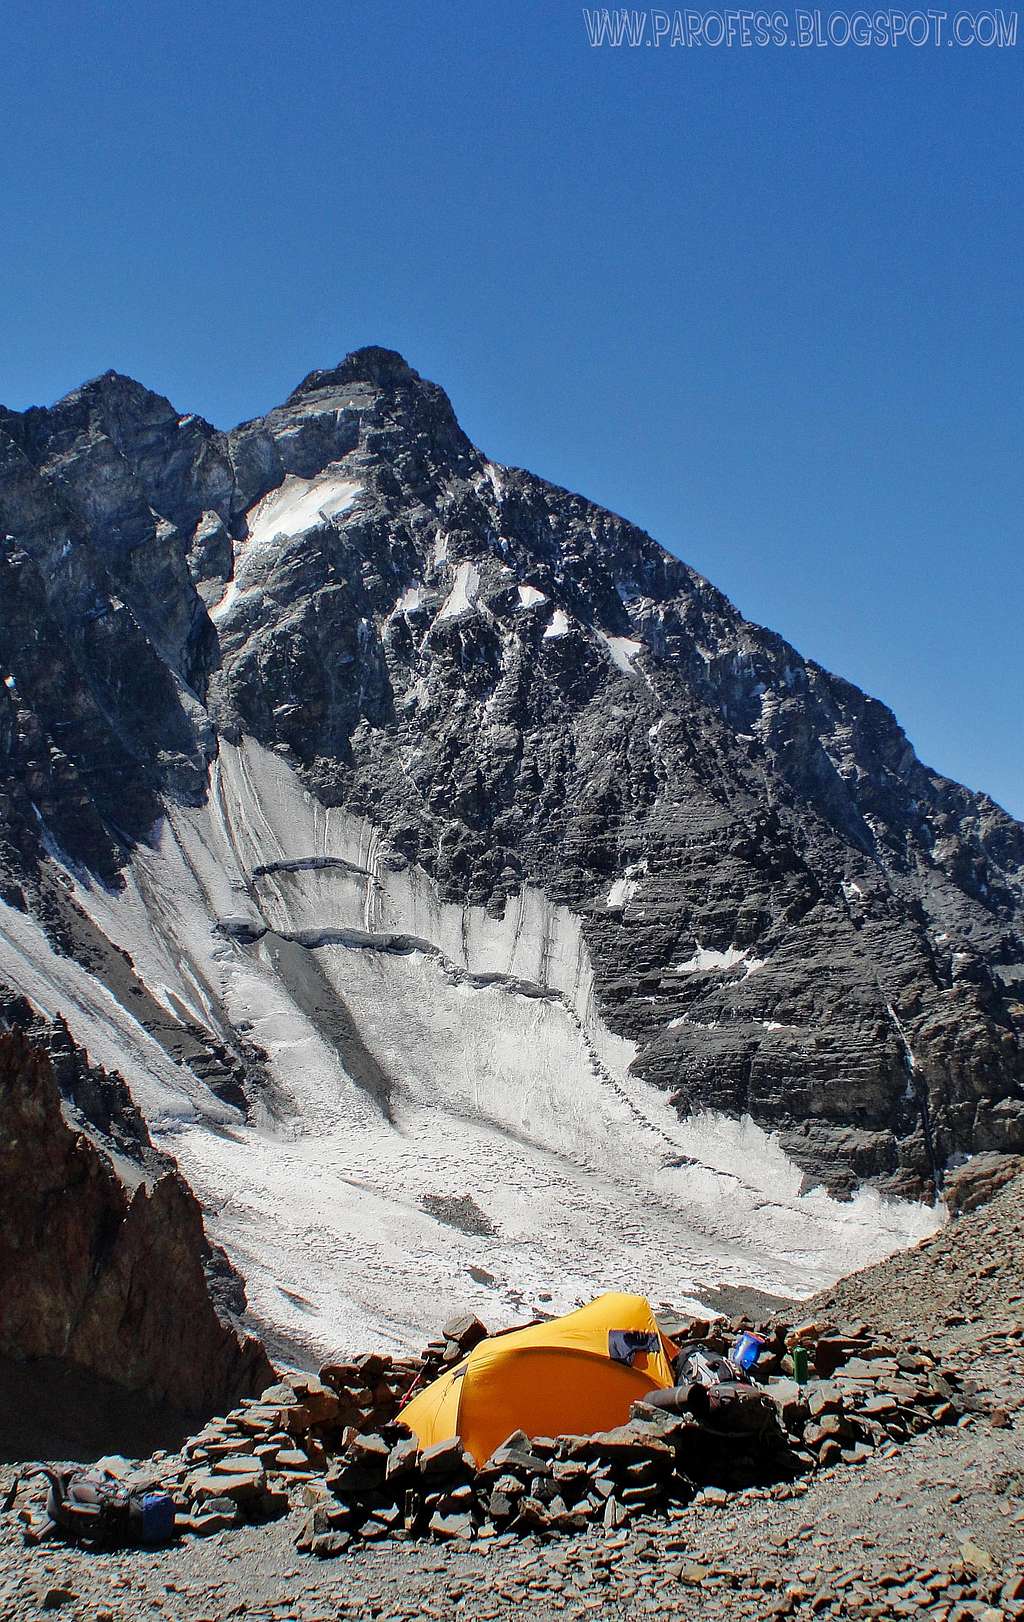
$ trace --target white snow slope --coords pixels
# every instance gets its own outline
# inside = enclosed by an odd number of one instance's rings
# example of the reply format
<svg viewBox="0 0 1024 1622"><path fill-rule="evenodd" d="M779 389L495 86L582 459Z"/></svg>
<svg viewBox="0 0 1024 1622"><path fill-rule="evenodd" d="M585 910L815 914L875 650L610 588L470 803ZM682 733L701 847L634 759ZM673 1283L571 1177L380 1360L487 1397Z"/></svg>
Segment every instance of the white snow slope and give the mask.
<svg viewBox="0 0 1024 1622"><path fill-rule="evenodd" d="M220 600L209 609L210 619L219 624L231 617L238 601L271 565L274 555L282 545L318 526L339 518L349 510L360 493L362 486L341 476L338 464L329 464L321 473L310 479L288 474L281 484L258 501L247 513L247 537L235 550L233 574Z"/></svg>
<svg viewBox="0 0 1024 1622"><path fill-rule="evenodd" d="M123 1072L159 1143L173 1153L204 1206L211 1235L225 1246L247 1280L251 1315L278 1353L299 1362L376 1347L416 1347L454 1310L472 1307L496 1328L537 1307L564 1312L606 1288L631 1288L680 1305L715 1283L751 1284L780 1293L805 1293L933 1231L939 1217L922 1205L885 1202L869 1190L842 1204L819 1190L801 1194L802 1173L754 1123L708 1114L681 1124L663 1096L627 1073L633 1047L606 1029L594 1005L592 969L577 918L528 889L495 921L482 910L440 902L424 873L383 866L374 827L341 811L323 809L281 758L250 742L221 748L204 809L173 808L134 858L126 889L117 895L70 871L77 899L168 1007L222 1035L234 1027L267 1051L275 1089L249 1122L169 1059L131 1015L83 969L54 953L34 923L0 904L0 976L67 1021L94 1058Z"/></svg>

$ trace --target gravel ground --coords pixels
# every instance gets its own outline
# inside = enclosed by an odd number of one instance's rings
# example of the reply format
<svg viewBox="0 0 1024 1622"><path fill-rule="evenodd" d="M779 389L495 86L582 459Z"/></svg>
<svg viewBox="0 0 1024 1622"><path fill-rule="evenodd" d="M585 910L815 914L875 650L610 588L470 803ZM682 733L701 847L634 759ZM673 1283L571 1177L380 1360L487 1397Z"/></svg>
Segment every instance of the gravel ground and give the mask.
<svg viewBox="0 0 1024 1622"><path fill-rule="evenodd" d="M92 1555L57 1544L26 1550L9 1521L0 1537L0 1616L35 1618L54 1589L69 1594L61 1615L115 1622L160 1616L194 1622L240 1616L255 1619L370 1617L505 1618L523 1614L621 1617L680 1615L763 1617L771 1613L914 1616L926 1611L941 1622L964 1596L926 1586L948 1574L951 1586L959 1580L965 1555L984 1568L980 1589L970 1566L966 1595L977 1600L961 1616L980 1616L1014 1576L1021 1579L1021 1602L996 1607L1000 1616L1024 1615L1024 1432L977 1420L963 1430L928 1432L890 1458L821 1473L802 1494L781 1500L755 1492L737 1495L722 1507L694 1505L669 1522L645 1520L618 1536L586 1535L542 1545L535 1540L483 1543L465 1549L390 1542L323 1564L295 1555L296 1515L268 1527L238 1529L157 1553ZM989 1372L1024 1401L1024 1382L1005 1368Z"/></svg>
<svg viewBox="0 0 1024 1622"><path fill-rule="evenodd" d="M699 1500L669 1520L645 1519L614 1535L596 1531L547 1543L501 1537L459 1547L390 1540L323 1564L295 1552L296 1513L270 1526L241 1528L160 1551L96 1555L55 1543L25 1549L11 1516L0 1519L0 1619L15 1622L56 1611L84 1622L132 1622L148 1616L195 1622L242 1616L255 1622L376 1617L393 1622L411 1618L600 1617L626 1620L645 1616L933 1618L933 1622L1024 1620L1024 1368L1003 1336L1021 1324L1020 1294L1024 1286L1024 1183L1019 1182L982 1211L970 1214L925 1246L843 1282L827 1299L834 1318L861 1318L950 1355L975 1378L986 1411L949 1430L930 1430L890 1454L821 1472L804 1485L736 1494L722 1504Z"/></svg>

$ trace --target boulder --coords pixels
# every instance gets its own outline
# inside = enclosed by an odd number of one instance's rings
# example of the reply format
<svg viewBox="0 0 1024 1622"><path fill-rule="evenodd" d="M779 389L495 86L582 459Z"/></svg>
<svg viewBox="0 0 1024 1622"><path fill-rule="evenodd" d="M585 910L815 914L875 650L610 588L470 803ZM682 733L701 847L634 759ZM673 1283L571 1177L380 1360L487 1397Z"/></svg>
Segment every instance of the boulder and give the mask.
<svg viewBox="0 0 1024 1622"><path fill-rule="evenodd" d="M551 1462L537 1452L522 1432L514 1434L496 1449L482 1467L481 1474L485 1478L489 1476L497 1477L507 1472L519 1472L529 1476L545 1476L551 1473Z"/></svg>
<svg viewBox="0 0 1024 1622"><path fill-rule="evenodd" d="M455 1344L463 1355L467 1353L483 1340L487 1338L488 1332L481 1320L474 1314L464 1314L451 1319L445 1324L442 1332L446 1340Z"/></svg>
<svg viewBox="0 0 1024 1622"><path fill-rule="evenodd" d="M455 1437L437 1443L423 1450L420 1455L420 1472L424 1480L438 1479L460 1473L475 1473L475 1463L469 1454L464 1451L461 1438Z"/></svg>
<svg viewBox="0 0 1024 1622"><path fill-rule="evenodd" d="M419 1472L419 1446L415 1436L401 1439L392 1446L388 1455L386 1467L386 1479L389 1484L409 1480Z"/></svg>
<svg viewBox="0 0 1024 1622"><path fill-rule="evenodd" d="M474 1525L470 1513L452 1513L448 1514L437 1511L429 1518L428 1529L435 1537L445 1540L470 1541L474 1535Z"/></svg>
<svg viewBox="0 0 1024 1622"><path fill-rule="evenodd" d="M192 1477L187 1489L193 1502L201 1504L210 1499L227 1498L238 1504L253 1503L262 1496L267 1486L266 1474L256 1461L250 1461L253 1468L244 1474L240 1471L227 1474L207 1473Z"/></svg>

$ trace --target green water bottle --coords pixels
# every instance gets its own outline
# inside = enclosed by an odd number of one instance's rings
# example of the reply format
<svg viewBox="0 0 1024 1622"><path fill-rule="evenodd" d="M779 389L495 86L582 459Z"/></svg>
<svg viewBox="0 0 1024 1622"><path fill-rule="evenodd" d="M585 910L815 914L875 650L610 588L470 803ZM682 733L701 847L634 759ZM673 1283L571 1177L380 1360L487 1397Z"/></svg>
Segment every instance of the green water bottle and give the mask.
<svg viewBox="0 0 1024 1622"><path fill-rule="evenodd" d="M807 1383L808 1375L808 1353L806 1347L798 1345L793 1350L792 1355L794 1378L798 1384L803 1385Z"/></svg>

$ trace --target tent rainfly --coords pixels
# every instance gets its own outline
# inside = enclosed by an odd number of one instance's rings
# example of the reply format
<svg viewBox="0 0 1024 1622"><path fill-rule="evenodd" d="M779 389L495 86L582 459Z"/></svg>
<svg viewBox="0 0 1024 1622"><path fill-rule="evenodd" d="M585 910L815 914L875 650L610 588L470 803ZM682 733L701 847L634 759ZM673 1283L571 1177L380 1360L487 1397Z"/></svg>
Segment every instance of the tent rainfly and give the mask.
<svg viewBox="0 0 1024 1622"><path fill-rule="evenodd" d="M581 1309L559 1318L488 1338L477 1345L465 1359L411 1399L399 1416L425 1447L458 1435L479 1466L516 1429L532 1436L594 1433L626 1422L631 1404L652 1390L673 1386L671 1361L677 1348L660 1332L650 1303L641 1296L609 1292Z"/></svg>

